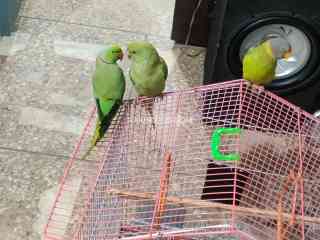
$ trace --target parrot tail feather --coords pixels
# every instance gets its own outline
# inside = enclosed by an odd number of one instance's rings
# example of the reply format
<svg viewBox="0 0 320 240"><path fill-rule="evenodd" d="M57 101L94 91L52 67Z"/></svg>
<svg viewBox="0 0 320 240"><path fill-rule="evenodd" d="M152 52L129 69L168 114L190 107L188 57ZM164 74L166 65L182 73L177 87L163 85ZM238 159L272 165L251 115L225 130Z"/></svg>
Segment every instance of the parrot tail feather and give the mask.
<svg viewBox="0 0 320 240"><path fill-rule="evenodd" d="M89 148L81 158L80 161L81 159L81 161L86 159L90 154L102 137L100 133L101 131L101 124L99 120L97 120L97 121L94 134L92 138L91 139L90 147Z"/></svg>
<svg viewBox="0 0 320 240"><path fill-rule="evenodd" d="M90 145L90 147L89 148L81 158L80 160L82 161L86 159L90 154L95 147L95 145Z"/></svg>
<svg viewBox="0 0 320 240"><path fill-rule="evenodd" d="M101 123L98 119L97 121L95 131L93 136L91 140L91 146L96 146L97 142L102 138L101 131Z"/></svg>
<svg viewBox="0 0 320 240"><path fill-rule="evenodd" d="M95 131L94 129L94 134L91 139L90 147L89 148L86 152L81 159L82 160L89 156L92 151L96 146L99 141L103 138L106 132L110 126L112 121L121 105L121 102L115 102L112 107L108 115L105 116L102 120L101 122L99 118L98 117L96 124ZM99 111L99 106L98 109Z"/></svg>

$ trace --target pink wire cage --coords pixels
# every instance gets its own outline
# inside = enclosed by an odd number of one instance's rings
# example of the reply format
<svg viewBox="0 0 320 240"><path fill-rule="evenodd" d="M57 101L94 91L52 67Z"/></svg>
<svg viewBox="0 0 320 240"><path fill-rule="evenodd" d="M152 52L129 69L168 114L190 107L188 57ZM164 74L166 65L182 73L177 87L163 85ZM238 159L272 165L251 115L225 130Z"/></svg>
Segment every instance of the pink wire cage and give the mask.
<svg viewBox="0 0 320 240"><path fill-rule="evenodd" d="M251 87L242 79L228 82L194 88L189 90L167 93L163 97L138 99L125 101L105 137L87 157L82 157L88 148L95 124L95 108L91 113L87 124L71 158L66 167L45 231L45 240L81 240L124 239L129 240L159 238L180 239L255 239L259 240L282 239L320 239L320 185L318 180L320 159L320 122L314 117L275 95L261 88ZM222 154L237 153L240 159L231 161L221 161L212 157L212 133L221 128L236 128L241 129L240 135L222 135L219 149ZM147 110L146 106L153 104L153 117Z"/></svg>

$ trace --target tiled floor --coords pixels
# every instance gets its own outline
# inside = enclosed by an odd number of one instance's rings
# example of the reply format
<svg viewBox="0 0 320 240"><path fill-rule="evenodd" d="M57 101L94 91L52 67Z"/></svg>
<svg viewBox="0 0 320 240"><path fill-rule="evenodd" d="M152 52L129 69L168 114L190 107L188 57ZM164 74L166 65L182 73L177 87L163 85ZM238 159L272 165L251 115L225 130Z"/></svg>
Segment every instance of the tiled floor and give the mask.
<svg viewBox="0 0 320 240"><path fill-rule="evenodd" d="M11 38L1 38L0 43L0 182L0 227L1 239L12 240L39 240L56 187L64 166L82 129L86 114L92 103L90 79L94 68L94 58L96 53L107 44L118 42L124 45L134 39L145 39L154 43L168 63L170 71L167 89L180 89L201 84L204 50L198 57L190 57L185 53L199 50L174 45L170 38L174 4L174 0L161 1L157 0L54 0L25 0L20 14L18 31ZM135 96L129 84L127 99ZM123 66L126 70L129 62L124 60Z"/></svg>

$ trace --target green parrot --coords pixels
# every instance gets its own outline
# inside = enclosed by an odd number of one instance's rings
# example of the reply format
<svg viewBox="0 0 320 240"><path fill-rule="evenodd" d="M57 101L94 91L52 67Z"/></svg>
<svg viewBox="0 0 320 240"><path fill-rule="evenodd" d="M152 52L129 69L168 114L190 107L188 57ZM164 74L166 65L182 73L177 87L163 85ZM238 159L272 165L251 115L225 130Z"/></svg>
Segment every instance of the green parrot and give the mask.
<svg viewBox="0 0 320 240"><path fill-rule="evenodd" d="M257 46L249 49L245 55L243 59L243 78L253 84L265 86L270 84L275 78L276 68L278 60L283 58L288 59L291 55L291 47L289 42L285 39L281 37L273 37L265 40Z"/></svg>
<svg viewBox="0 0 320 240"><path fill-rule="evenodd" d="M121 47L117 45L113 45L96 58L96 69L92 79L93 92L95 99L97 108L98 118L96 125L95 132L91 143L93 147L102 138L109 127L113 119L121 105L125 90L126 85L125 81L125 77L121 68L118 66L117 61L123 59L123 53Z"/></svg>
<svg viewBox="0 0 320 240"><path fill-rule="evenodd" d="M140 96L152 97L161 96L165 88L166 82L168 75L168 69L167 65L165 61L158 53L155 47L151 43L143 41L139 41L135 42L128 43L128 56L131 61L130 71L129 72L130 78L137 93ZM146 109L150 114L152 118L152 123L155 127L153 116L153 104L146 106Z"/></svg>

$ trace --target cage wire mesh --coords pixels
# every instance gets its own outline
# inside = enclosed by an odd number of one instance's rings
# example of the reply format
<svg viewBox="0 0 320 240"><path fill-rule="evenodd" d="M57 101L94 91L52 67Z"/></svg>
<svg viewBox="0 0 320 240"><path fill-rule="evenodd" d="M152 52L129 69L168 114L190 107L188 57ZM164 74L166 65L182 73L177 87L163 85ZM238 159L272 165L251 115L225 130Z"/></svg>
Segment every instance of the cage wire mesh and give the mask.
<svg viewBox="0 0 320 240"><path fill-rule="evenodd" d="M73 239L77 240L122 239L128 240L158 238L173 239L251 239L263 240L276 239L320 239L320 186L318 178L320 171L320 124L317 119L269 92L262 89L248 86L245 81L237 80L229 82L200 87L183 91L169 93L157 98L143 98L126 101L118 113L105 137L86 158L80 158L88 148L95 123L95 109L91 112L89 120L70 160L65 170L56 199L45 230L46 240ZM216 129L237 128L241 129L240 135L222 135L219 150L224 156L235 152L240 156L239 160L223 161L213 158L211 146L212 136ZM146 106L153 104L153 118L147 110Z"/></svg>

